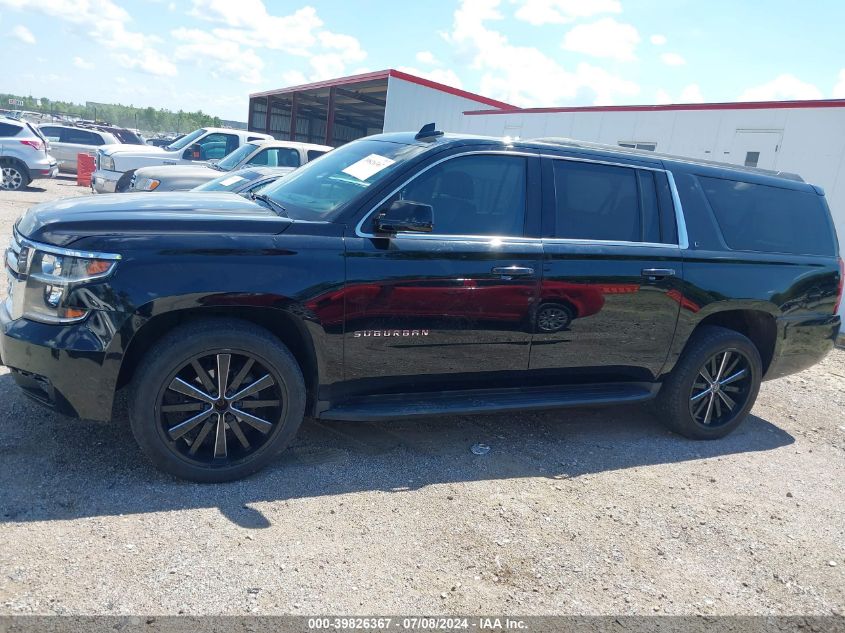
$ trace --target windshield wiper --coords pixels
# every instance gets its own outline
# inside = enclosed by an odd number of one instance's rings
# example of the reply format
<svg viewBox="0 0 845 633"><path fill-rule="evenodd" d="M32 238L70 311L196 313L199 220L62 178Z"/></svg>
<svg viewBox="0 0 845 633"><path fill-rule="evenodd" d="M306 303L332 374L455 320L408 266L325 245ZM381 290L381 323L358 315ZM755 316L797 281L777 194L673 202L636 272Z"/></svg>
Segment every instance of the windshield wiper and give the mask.
<svg viewBox="0 0 845 633"><path fill-rule="evenodd" d="M284 206L279 203L265 194L257 193L252 193L250 196L251 199L260 201L264 203L273 210L283 217L289 217Z"/></svg>

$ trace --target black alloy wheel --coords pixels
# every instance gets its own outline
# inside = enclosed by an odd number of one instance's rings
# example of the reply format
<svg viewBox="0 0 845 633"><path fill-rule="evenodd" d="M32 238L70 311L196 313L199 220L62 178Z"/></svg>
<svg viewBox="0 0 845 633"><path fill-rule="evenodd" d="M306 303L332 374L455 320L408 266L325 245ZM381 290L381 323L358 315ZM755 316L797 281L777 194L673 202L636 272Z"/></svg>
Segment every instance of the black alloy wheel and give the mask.
<svg viewBox="0 0 845 633"><path fill-rule="evenodd" d="M749 359L738 349L729 349L715 354L701 367L691 390L689 400L690 413L695 421L703 426L716 427L730 423L738 412L743 409L751 390L751 369Z"/></svg>
<svg viewBox="0 0 845 633"><path fill-rule="evenodd" d="M202 354L192 359L173 373L160 393L157 407L161 428L170 448L179 455L201 465L221 465L238 462L261 448L269 439L285 413L285 402L279 378L254 355L243 351L220 350Z"/></svg>

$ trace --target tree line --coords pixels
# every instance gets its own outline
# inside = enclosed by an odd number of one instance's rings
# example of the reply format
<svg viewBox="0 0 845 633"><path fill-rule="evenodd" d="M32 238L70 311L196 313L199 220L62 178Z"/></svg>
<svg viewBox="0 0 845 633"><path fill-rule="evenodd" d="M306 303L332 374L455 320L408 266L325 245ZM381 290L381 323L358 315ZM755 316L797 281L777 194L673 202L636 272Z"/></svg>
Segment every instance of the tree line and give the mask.
<svg viewBox="0 0 845 633"><path fill-rule="evenodd" d="M219 117L208 115L199 110L195 112L175 111L150 107L143 108L118 104L92 103L80 104L63 101L53 101L47 98L25 97L0 93L0 108L10 110L23 110L55 115L62 115L106 122L123 127L136 128L146 132L170 132L185 133L204 126L220 127L222 123ZM10 105L10 99L22 101L24 105Z"/></svg>

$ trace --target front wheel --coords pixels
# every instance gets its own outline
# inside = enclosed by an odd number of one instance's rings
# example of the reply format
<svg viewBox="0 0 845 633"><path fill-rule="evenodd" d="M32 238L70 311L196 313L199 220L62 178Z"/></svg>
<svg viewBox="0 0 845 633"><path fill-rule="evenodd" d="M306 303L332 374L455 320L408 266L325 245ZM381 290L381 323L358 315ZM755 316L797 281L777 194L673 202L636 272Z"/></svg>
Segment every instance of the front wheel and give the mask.
<svg viewBox="0 0 845 633"><path fill-rule="evenodd" d="M249 323L226 320L209 320L182 326L166 336L148 352L135 374L129 408L131 428L140 448L158 468L181 478L202 482L222 482L241 478L260 469L273 459L289 444L302 422L305 405L305 386L299 366L286 347L268 332Z"/></svg>
<svg viewBox="0 0 845 633"><path fill-rule="evenodd" d="M762 377L762 363L756 346L745 336L735 331L715 326L704 326L693 335L678 363L664 383L657 400L658 410L663 422L671 429L687 437L698 439L713 439L723 437L738 427L747 416L756 400Z"/></svg>

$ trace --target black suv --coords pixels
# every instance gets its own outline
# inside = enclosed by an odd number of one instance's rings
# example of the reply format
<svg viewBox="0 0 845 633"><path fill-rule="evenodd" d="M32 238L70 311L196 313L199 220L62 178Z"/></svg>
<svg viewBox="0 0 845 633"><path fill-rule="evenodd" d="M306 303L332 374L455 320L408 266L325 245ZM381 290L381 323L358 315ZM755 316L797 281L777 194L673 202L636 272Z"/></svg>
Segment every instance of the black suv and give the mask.
<svg viewBox="0 0 845 633"><path fill-rule="evenodd" d="M832 348L839 328L843 272L832 222L822 191L794 176L552 139L521 141L445 135L428 126L418 134L387 134L354 141L310 163L249 200L231 193L138 194L69 199L33 207L17 223L5 261L11 290L0 315L2 360L26 394L66 414L101 420L112 418L115 391L128 387L131 427L141 448L159 469L202 482L239 478L264 466L289 444L304 417L353 421L431 415L641 402L653 399L668 427L690 438L718 438L738 427L753 405L762 379L777 378L815 364Z"/></svg>

